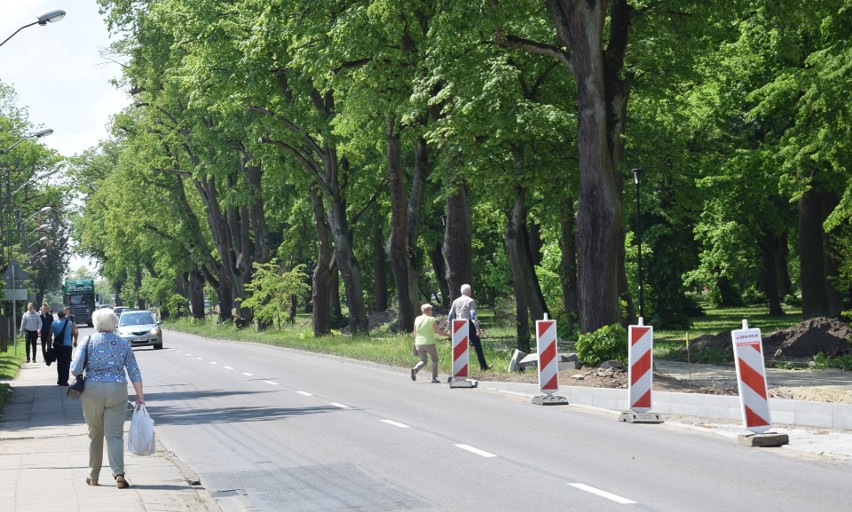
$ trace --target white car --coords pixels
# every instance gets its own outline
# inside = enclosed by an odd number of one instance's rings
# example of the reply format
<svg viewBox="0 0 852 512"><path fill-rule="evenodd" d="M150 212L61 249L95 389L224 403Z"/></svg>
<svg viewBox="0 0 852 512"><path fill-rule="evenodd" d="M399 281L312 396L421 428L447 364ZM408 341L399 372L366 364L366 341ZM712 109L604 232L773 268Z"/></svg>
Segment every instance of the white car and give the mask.
<svg viewBox="0 0 852 512"><path fill-rule="evenodd" d="M138 310L127 310L121 314L116 332L120 336L130 342L133 347L142 346L153 346L154 349L163 349L163 343L162 331L160 325L156 320L150 311Z"/></svg>

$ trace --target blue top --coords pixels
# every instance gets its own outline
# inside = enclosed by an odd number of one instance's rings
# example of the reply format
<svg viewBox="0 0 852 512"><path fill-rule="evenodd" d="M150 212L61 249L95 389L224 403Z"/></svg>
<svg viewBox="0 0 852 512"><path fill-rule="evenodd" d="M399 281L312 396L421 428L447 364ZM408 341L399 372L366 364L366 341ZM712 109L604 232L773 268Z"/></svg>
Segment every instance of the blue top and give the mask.
<svg viewBox="0 0 852 512"><path fill-rule="evenodd" d="M55 334L59 334L63 327L63 324L67 323L64 334L63 345L68 346L72 346L72 338L73 328L71 322L67 318L64 318L53 321L52 326L52 332Z"/></svg>
<svg viewBox="0 0 852 512"><path fill-rule="evenodd" d="M131 382L142 382L141 373L129 342L114 333L101 332L89 337L80 344L70 368L72 374L76 376L83 372L83 363L88 350L88 360L86 368L86 380L92 382L107 382L126 383L125 371Z"/></svg>

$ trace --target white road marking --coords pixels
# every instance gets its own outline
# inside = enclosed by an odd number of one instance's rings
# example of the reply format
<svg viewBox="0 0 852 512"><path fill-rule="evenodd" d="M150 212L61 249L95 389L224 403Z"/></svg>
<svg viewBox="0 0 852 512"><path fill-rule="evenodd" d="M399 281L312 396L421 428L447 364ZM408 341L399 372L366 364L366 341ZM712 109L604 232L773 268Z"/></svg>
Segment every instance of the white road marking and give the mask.
<svg viewBox="0 0 852 512"><path fill-rule="evenodd" d="M312 394L304 391L296 391L296 393L297 393L304 396L313 396Z"/></svg>
<svg viewBox="0 0 852 512"><path fill-rule="evenodd" d="M222 367L228 370L233 370L233 368L229 366L224 366Z"/></svg>
<svg viewBox="0 0 852 512"><path fill-rule="evenodd" d="M569 483L569 485L583 491L588 492L621 504L635 504L636 502L619 496L581 483Z"/></svg>
<svg viewBox="0 0 852 512"><path fill-rule="evenodd" d="M386 420L381 420L382 422L401 428L410 428L408 425L391 420L390 420L384 419Z"/></svg>
<svg viewBox="0 0 852 512"><path fill-rule="evenodd" d="M476 448L469 445L463 444L455 444L455 446L462 449L481 456L484 457L496 457L497 455Z"/></svg>
<svg viewBox="0 0 852 512"><path fill-rule="evenodd" d="M203 360L203 358L201 357L196 357L197 360Z"/></svg>
<svg viewBox="0 0 852 512"><path fill-rule="evenodd" d="M218 363L213 361L210 361L210 364L214 365L218 365Z"/></svg>
<svg viewBox="0 0 852 512"><path fill-rule="evenodd" d="M184 354L189 357L192 357L192 354L188 353Z"/></svg>
<svg viewBox="0 0 852 512"><path fill-rule="evenodd" d="M263 382L265 382L272 385L279 385L278 383L273 381L266 380Z"/></svg>
<svg viewBox="0 0 852 512"><path fill-rule="evenodd" d="M343 409L350 409L352 408L348 406L343 404L337 403L330 403L332 406Z"/></svg>
<svg viewBox="0 0 852 512"><path fill-rule="evenodd" d="M254 375L253 374L245 372L242 372L242 375L250 377Z"/></svg>

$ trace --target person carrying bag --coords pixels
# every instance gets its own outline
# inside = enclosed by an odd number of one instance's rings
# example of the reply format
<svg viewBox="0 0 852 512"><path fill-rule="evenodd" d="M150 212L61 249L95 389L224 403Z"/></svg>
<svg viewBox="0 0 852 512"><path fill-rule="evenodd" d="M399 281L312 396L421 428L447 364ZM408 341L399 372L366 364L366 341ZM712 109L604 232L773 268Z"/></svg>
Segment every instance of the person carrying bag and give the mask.
<svg viewBox="0 0 852 512"><path fill-rule="evenodd" d="M154 420L150 417L144 404L137 404L132 417L129 432L128 449L132 454L143 456L154 455L156 448L154 429Z"/></svg>
<svg viewBox="0 0 852 512"><path fill-rule="evenodd" d="M57 365L57 384L61 386L69 386L69 374L73 351L72 342L73 325L63 311L58 314L58 319L53 322L51 329L54 334L53 341L53 348L55 353Z"/></svg>
<svg viewBox="0 0 852 512"><path fill-rule="evenodd" d="M109 463L116 487L123 490L131 486L125 478L124 451L124 423L127 419L128 379L133 384L137 406L145 404L141 373L129 341L113 333L119 321L110 309L104 308L95 311L91 319L98 333L89 337L78 352L71 366L72 373L76 376L85 373L85 391L81 396L81 404L88 429L89 453L87 485L98 486L98 478L103 465L104 447L105 441Z"/></svg>

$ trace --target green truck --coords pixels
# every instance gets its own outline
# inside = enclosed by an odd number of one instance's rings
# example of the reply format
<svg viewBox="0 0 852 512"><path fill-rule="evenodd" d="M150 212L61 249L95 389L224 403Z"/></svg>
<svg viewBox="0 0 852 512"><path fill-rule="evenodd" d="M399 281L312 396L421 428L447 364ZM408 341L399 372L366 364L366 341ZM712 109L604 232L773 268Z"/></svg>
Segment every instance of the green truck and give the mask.
<svg viewBox="0 0 852 512"><path fill-rule="evenodd" d="M63 291L64 301L70 308L76 324L85 324L92 328L92 314L96 308L95 287L94 280L88 279L81 280L66 280L64 284Z"/></svg>

